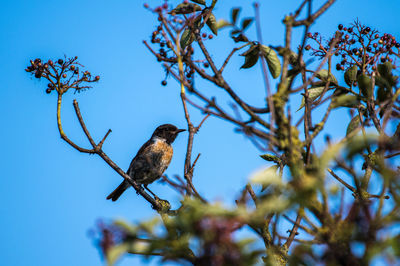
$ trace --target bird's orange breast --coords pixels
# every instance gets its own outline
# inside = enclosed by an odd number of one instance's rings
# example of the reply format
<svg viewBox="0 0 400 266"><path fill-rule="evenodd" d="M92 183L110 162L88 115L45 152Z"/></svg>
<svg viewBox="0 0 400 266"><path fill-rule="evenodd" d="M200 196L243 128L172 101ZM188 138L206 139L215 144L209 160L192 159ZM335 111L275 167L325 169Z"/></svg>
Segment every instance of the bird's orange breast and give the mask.
<svg viewBox="0 0 400 266"><path fill-rule="evenodd" d="M173 149L171 145L162 140L156 140L154 144L152 146L152 152L156 153L157 154L161 154L161 164L166 166L167 168L171 161L173 154Z"/></svg>

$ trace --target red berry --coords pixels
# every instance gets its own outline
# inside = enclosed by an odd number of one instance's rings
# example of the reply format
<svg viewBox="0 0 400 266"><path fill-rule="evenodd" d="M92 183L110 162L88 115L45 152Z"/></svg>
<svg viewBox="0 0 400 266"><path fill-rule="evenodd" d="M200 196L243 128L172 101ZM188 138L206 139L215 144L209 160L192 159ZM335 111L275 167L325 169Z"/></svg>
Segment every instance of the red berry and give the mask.
<svg viewBox="0 0 400 266"><path fill-rule="evenodd" d="M163 9L168 9L168 4L166 3L165 2L162 6Z"/></svg>
<svg viewBox="0 0 400 266"><path fill-rule="evenodd" d="M167 81L165 80L164 79L161 83L162 86L166 86L167 85Z"/></svg>
<svg viewBox="0 0 400 266"><path fill-rule="evenodd" d="M206 32L205 34L204 32L202 35L203 38L206 38L207 36Z"/></svg>
<svg viewBox="0 0 400 266"><path fill-rule="evenodd" d="M210 34L208 37L209 39L213 39L213 35Z"/></svg>
<svg viewBox="0 0 400 266"><path fill-rule="evenodd" d="M49 88L47 88L46 91L47 94L51 93L52 90Z"/></svg>
<svg viewBox="0 0 400 266"><path fill-rule="evenodd" d="M143 6L145 7L143 8L149 8L149 6L146 2Z"/></svg>
<svg viewBox="0 0 400 266"><path fill-rule="evenodd" d="M67 77L67 74L63 74L62 77L65 78Z"/></svg>
<svg viewBox="0 0 400 266"><path fill-rule="evenodd" d="M57 61L59 65L62 65L63 64L63 60L61 59L60 59Z"/></svg>
<svg viewBox="0 0 400 266"><path fill-rule="evenodd" d="M97 82L100 78L100 76L96 76L95 79Z"/></svg>
<svg viewBox="0 0 400 266"><path fill-rule="evenodd" d="M305 48L305 50L310 50L311 48L310 44L309 46L308 44Z"/></svg>
<svg viewBox="0 0 400 266"><path fill-rule="evenodd" d="M341 24L339 24L338 27L339 30L342 30L343 29L343 25Z"/></svg>

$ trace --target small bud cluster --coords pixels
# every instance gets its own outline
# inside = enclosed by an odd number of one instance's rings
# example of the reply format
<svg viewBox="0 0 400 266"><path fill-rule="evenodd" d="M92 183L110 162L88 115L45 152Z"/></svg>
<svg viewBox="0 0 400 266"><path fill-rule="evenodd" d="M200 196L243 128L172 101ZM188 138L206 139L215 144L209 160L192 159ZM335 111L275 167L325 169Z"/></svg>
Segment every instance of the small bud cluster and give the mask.
<svg viewBox="0 0 400 266"><path fill-rule="evenodd" d="M305 47L307 51L311 50L311 55L320 57L321 58L325 57L331 49L332 53L337 57L340 58L338 63L336 65L336 70L344 70L353 65L357 65L362 72L370 73L376 70L376 65L388 61L390 61L395 68L394 55L400 56L400 44L396 41L395 37L389 34L379 34L377 30L372 30L370 27L362 25L357 21L348 27L345 27L341 24L338 25L338 31L336 31L335 36L323 44L323 40L319 33L308 33L307 35L308 39L315 41L319 47L313 48L310 44Z"/></svg>
<svg viewBox="0 0 400 266"><path fill-rule="evenodd" d="M61 94L65 92L70 88L72 88L79 92L84 89L90 88L90 86L86 86L82 85L83 83L96 82L100 80L100 76L95 76L93 77L89 71L80 71L79 67L83 66L77 62L78 57L74 57L67 59L59 59L55 61L49 60L44 64L40 58L30 61L30 65L24 70L30 73L36 78L41 79L42 77L48 80L49 82L46 89L46 93L50 93L54 90Z"/></svg>

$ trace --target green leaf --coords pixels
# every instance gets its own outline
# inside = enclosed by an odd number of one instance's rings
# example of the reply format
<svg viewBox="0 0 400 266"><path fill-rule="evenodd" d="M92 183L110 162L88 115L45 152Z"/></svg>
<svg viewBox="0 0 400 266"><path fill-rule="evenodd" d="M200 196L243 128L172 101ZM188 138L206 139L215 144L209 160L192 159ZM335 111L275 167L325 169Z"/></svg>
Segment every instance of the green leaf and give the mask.
<svg viewBox="0 0 400 266"><path fill-rule="evenodd" d="M353 66L347 69L344 75L344 77L345 81L348 86L352 86L353 84L357 79L357 67L358 66L354 65Z"/></svg>
<svg viewBox="0 0 400 266"><path fill-rule="evenodd" d="M217 28L219 29L233 25L227 21L223 19L221 19L217 21Z"/></svg>
<svg viewBox="0 0 400 266"><path fill-rule="evenodd" d="M347 128L346 132L346 136L347 136L354 131L359 128L360 124L360 119L359 115L356 115L350 122Z"/></svg>
<svg viewBox="0 0 400 266"><path fill-rule="evenodd" d="M324 173L326 169L329 165L331 161L335 158L340 155L341 151L341 150L344 146L344 143L342 142L337 142L339 143L330 144L325 150L322 154L320 158L318 166L320 173L320 174Z"/></svg>
<svg viewBox="0 0 400 266"><path fill-rule="evenodd" d="M243 32L253 21L253 18L246 18L248 19L244 19L242 20L242 24L241 26Z"/></svg>
<svg viewBox="0 0 400 266"><path fill-rule="evenodd" d="M390 95L389 91L385 88L383 87L379 87L376 94L376 98L378 102L383 102L389 99Z"/></svg>
<svg viewBox="0 0 400 266"><path fill-rule="evenodd" d="M251 45L249 49L243 53L239 55L243 56L246 56L252 53L258 53L259 51L259 46L257 45L253 45L255 44Z"/></svg>
<svg viewBox="0 0 400 266"><path fill-rule="evenodd" d="M348 94L343 94L345 95L341 95L333 99L333 108L342 107L356 107L359 105L359 101L357 96L356 95Z"/></svg>
<svg viewBox="0 0 400 266"><path fill-rule="evenodd" d="M316 99L321 95L325 88L326 87L316 87L308 89L308 93L309 97L308 98L310 102L312 102ZM303 96L301 104L298 110L296 111L299 111L301 109L305 106L305 97Z"/></svg>
<svg viewBox="0 0 400 266"><path fill-rule="evenodd" d="M245 63L240 67L242 68L246 68L244 69L250 68L256 64L258 60L259 57L258 54L250 54L245 57Z"/></svg>
<svg viewBox="0 0 400 266"><path fill-rule="evenodd" d="M283 187L284 185L281 178L278 174L277 172L278 166L274 165L260 170L251 175L250 179L252 183L259 184L263 185L263 190L270 185L273 185L279 187Z"/></svg>
<svg viewBox="0 0 400 266"><path fill-rule="evenodd" d="M362 152L365 148L369 147L377 142L378 138L378 136L376 135L368 134L364 136L362 135L353 136L355 137L351 138L350 138L346 145L347 151L346 158L349 159L358 154L362 153Z"/></svg>
<svg viewBox="0 0 400 266"><path fill-rule="evenodd" d="M218 28L216 19L213 13L210 13L208 19L206 23L212 32L216 35L218 34Z"/></svg>
<svg viewBox="0 0 400 266"><path fill-rule="evenodd" d="M195 40L195 36L189 28L190 27L187 27L182 34L180 40L180 45L182 49L189 45Z"/></svg>
<svg viewBox="0 0 400 266"><path fill-rule="evenodd" d="M116 245L111 247L107 252L106 257L108 266L109 265L114 265L116 262L123 254L127 252L128 248L128 244L124 243L122 244Z"/></svg>
<svg viewBox="0 0 400 266"><path fill-rule="evenodd" d="M331 72L329 76L329 71L325 69L323 69L319 71L316 75L317 78L325 82L327 82L330 77L330 82L336 84L338 84L336 79L334 75Z"/></svg>
<svg viewBox="0 0 400 266"><path fill-rule="evenodd" d="M248 38L244 35L242 34L237 35L239 36L232 36L232 38L236 43L239 42L249 42Z"/></svg>
<svg viewBox="0 0 400 266"><path fill-rule="evenodd" d="M240 67L243 68L250 68L256 64L258 60L259 56L259 45L252 45L247 51L242 54L242 56L245 56L245 63Z"/></svg>
<svg viewBox="0 0 400 266"><path fill-rule="evenodd" d="M375 76L375 83L378 87L385 88L389 89L390 90L392 86L391 87L390 81L389 81L385 78L381 76Z"/></svg>
<svg viewBox="0 0 400 266"><path fill-rule="evenodd" d="M191 0L191 1L202 5L206 5L206 1L204 0Z"/></svg>
<svg viewBox="0 0 400 266"><path fill-rule="evenodd" d="M393 65L392 66L391 62L386 62L382 64L379 64L377 68L380 75L384 77L390 77L392 73Z"/></svg>
<svg viewBox="0 0 400 266"><path fill-rule="evenodd" d="M267 161L271 161L277 163L278 165L281 161L282 160L278 157L274 155L268 154L263 154L265 155L260 155L260 157Z"/></svg>
<svg viewBox="0 0 400 266"><path fill-rule="evenodd" d="M360 74L357 79L358 85L363 96L370 98L372 95L373 88L372 87L372 80L365 74Z"/></svg>
<svg viewBox="0 0 400 266"><path fill-rule="evenodd" d="M260 201L256 209L253 213L250 214L252 219L257 219L257 215L260 218L264 218L266 213L272 213L277 212L279 213L285 210L287 210L290 205L290 201L286 198L282 196L274 195L272 195ZM275 264L266 264L269 265L277 265Z"/></svg>
<svg viewBox="0 0 400 266"><path fill-rule="evenodd" d="M240 8L234 8L233 10L232 8L231 17L232 24L236 24L237 18L240 11Z"/></svg>
<svg viewBox="0 0 400 266"><path fill-rule="evenodd" d="M125 232L129 232L131 234L136 234L137 230L137 227L126 222L126 221L119 219L118 219L113 222L113 224L116 226L122 228Z"/></svg>
<svg viewBox="0 0 400 266"><path fill-rule="evenodd" d="M268 67L273 78L275 79L278 77L279 77L281 70L281 64L279 59L275 51L269 47L264 45L263 44L261 50L263 55L267 62L268 66Z"/></svg>
<svg viewBox="0 0 400 266"><path fill-rule="evenodd" d="M202 9L201 7L195 4L191 3L182 3L168 13L170 14L174 14L172 13L179 14L187 14L192 13L196 11L201 11Z"/></svg>

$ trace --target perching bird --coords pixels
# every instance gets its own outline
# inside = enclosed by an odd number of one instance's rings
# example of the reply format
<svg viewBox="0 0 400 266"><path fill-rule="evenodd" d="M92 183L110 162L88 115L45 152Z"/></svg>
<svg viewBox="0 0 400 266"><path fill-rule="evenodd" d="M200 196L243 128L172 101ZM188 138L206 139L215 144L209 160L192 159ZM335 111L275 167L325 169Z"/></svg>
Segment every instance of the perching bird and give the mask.
<svg viewBox="0 0 400 266"><path fill-rule="evenodd" d="M135 180L140 185L144 185L147 190L147 184L149 184L160 178L169 165L173 155L172 143L180 132L185 131L185 129L179 129L173 125L169 124L165 124L156 128L150 139L141 147L136 155L133 159L128 169L127 174ZM122 194L125 190L131 186L128 181L124 180L111 194L107 196L107 199L112 199L112 201L116 201Z"/></svg>

